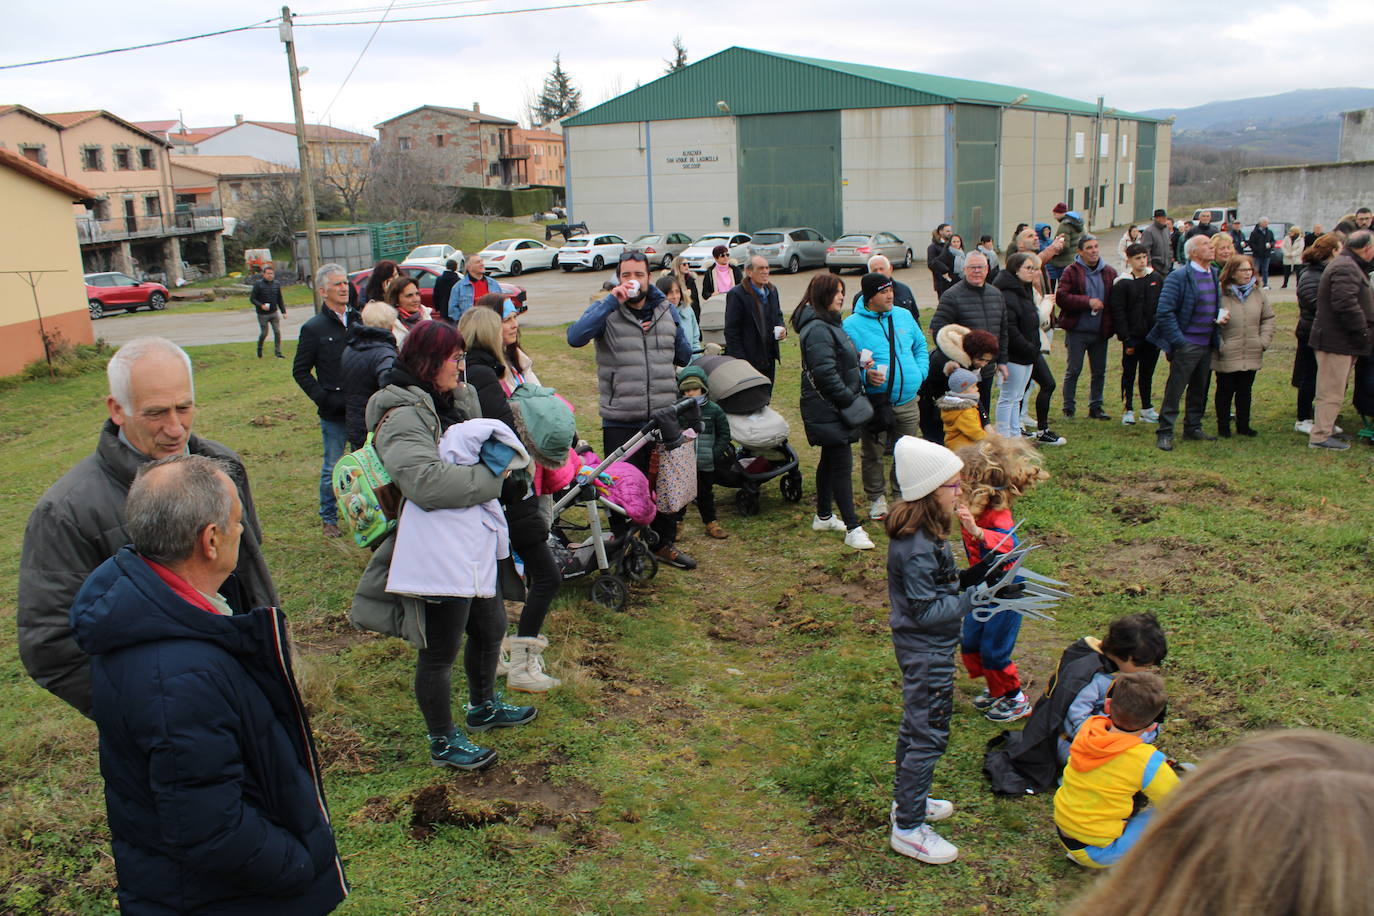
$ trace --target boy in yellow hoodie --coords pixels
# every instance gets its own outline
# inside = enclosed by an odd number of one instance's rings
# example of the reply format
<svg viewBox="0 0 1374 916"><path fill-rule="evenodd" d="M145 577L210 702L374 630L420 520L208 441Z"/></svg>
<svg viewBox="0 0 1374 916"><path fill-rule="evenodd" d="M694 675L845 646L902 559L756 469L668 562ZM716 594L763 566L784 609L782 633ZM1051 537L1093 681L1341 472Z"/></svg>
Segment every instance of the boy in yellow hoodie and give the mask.
<svg viewBox="0 0 1374 916"><path fill-rule="evenodd" d="M1054 817L1060 840L1071 859L1087 868L1105 868L1118 862L1140 838L1154 811L1144 800L1157 804L1177 786L1178 779L1164 754L1142 740L1140 735L1157 724L1168 699L1162 678L1151 672L1118 673L1109 691L1104 715L1091 717L1082 725L1071 746L1069 761L1064 770L1062 784L1054 796Z"/></svg>
<svg viewBox="0 0 1374 916"><path fill-rule="evenodd" d="M944 445L955 452L961 447L983 439L986 434L979 408L979 376L968 369L956 368L948 375L948 393L935 403L941 413L945 438Z"/></svg>

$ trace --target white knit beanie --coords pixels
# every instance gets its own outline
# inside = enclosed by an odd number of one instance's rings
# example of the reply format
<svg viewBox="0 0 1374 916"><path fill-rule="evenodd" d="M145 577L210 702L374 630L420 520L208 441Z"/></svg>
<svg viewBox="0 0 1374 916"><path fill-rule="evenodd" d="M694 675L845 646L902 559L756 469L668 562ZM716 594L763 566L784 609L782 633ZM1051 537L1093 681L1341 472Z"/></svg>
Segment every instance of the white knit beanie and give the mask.
<svg viewBox="0 0 1374 916"><path fill-rule="evenodd" d="M955 453L943 446L912 436L902 436L894 446L894 458L895 472L902 499L908 501L918 500L928 495L951 478L959 474L963 468L963 462Z"/></svg>

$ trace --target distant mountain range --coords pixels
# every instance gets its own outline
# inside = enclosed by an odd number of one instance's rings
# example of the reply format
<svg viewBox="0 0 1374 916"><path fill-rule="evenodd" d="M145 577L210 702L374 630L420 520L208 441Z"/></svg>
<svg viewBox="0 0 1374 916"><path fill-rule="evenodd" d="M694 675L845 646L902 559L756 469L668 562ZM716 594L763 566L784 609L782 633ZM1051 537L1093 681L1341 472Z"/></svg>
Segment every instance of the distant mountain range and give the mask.
<svg viewBox="0 0 1374 916"><path fill-rule="evenodd" d="M1374 107L1374 88L1335 88L1331 89L1296 90L1270 96L1214 102L1188 108L1158 108L1139 113L1158 118L1176 117L1172 137L1175 144L1196 144L1219 148L1242 148L1255 157L1288 162L1327 162L1336 160L1340 130L1339 112Z"/></svg>

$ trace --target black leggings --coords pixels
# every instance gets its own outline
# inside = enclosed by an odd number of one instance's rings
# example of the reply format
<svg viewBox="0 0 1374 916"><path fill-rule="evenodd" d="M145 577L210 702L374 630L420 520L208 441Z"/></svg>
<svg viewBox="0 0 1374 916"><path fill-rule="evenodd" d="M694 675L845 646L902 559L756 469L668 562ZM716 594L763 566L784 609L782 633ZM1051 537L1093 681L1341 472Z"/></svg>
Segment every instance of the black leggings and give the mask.
<svg viewBox="0 0 1374 916"><path fill-rule="evenodd" d="M464 631L469 637L464 657L464 667L468 682L470 703L476 706L493 698L496 667L507 625L503 601L498 598L454 598L436 602L426 602L424 606L427 647L418 651L414 685L416 700L429 733L433 735L451 734L455 729L452 714L451 674Z"/></svg>
<svg viewBox="0 0 1374 916"><path fill-rule="evenodd" d="M836 505L847 528L851 530L860 525L854 506L852 483L853 461L852 443L825 445L820 447L821 456L816 471L816 494L817 516L826 518L832 515L832 504Z"/></svg>
<svg viewBox="0 0 1374 916"><path fill-rule="evenodd" d="M1232 372L1216 372L1215 406L1218 428L1225 431L1230 429L1231 405L1234 396L1236 425L1239 430L1249 430L1250 422L1253 384L1256 376L1256 369Z"/></svg>
<svg viewBox="0 0 1374 916"><path fill-rule="evenodd" d="M1038 386L1035 403L1036 422L1039 430L1048 429L1048 419L1051 403L1051 398L1056 388L1056 381L1043 352L1037 356L1032 368L1031 380Z"/></svg>
<svg viewBox="0 0 1374 916"><path fill-rule="evenodd" d="M556 559L547 542L543 541L516 549L524 563L526 586L526 597L516 634L521 637L538 637L552 602L561 588L562 574Z"/></svg>
<svg viewBox="0 0 1374 916"><path fill-rule="evenodd" d="M697 471L697 493L696 502L703 525L717 521L717 514L713 492L713 488L715 476L714 472L699 469Z"/></svg>

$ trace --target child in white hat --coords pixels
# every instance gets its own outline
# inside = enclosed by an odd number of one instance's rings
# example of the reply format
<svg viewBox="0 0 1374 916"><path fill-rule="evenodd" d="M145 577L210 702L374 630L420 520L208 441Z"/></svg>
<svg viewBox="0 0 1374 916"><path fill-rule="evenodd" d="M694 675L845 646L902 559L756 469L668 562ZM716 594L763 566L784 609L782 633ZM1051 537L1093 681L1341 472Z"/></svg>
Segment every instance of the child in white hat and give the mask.
<svg viewBox="0 0 1374 916"><path fill-rule="evenodd" d="M916 437L902 436L894 446L894 465L901 498L891 509L885 523L889 538L888 585L894 648L903 678L903 715L898 737L890 845L895 851L929 864L945 864L957 859L957 849L931 829L930 822L942 820L954 813L951 802L929 797L935 766L947 747L953 703L955 667L954 654L960 640L962 620L971 609L970 595L960 589L959 572L947 541L959 495L962 461L949 449Z"/></svg>

